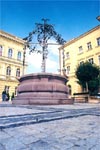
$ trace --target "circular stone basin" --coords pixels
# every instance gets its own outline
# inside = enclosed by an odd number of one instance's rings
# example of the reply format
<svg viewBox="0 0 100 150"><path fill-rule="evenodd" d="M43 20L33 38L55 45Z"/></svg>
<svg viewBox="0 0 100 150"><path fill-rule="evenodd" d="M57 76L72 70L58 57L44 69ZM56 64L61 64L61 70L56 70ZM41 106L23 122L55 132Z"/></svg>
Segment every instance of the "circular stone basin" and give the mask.
<svg viewBox="0 0 100 150"><path fill-rule="evenodd" d="M19 80L20 81L20 85L18 87L18 93L17 95L12 102L14 104L71 104L73 103L72 99L69 99L68 96L68 89L66 85L67 79L63 76L57 74L43 73L39 73L35 74L30 74L22 76Z"/></svg>

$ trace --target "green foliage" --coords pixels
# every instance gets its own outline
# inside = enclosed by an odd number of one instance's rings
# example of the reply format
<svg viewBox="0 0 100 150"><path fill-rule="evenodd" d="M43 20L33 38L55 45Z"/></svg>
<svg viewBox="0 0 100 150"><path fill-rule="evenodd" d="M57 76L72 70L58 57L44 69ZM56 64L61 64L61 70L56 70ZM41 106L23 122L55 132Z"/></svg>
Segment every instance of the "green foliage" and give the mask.
<svg viewBox="0 0 100 150"><path fill-rule="evenodd" d="M77 80L76 82L83 88L81 89L86 89L86 83L83 81Z"/></svg>
<svg viewBox="0 0 100 150"><path fill-rule="evenodd" d="M81 81L84 82L82 81L87 82L93 79L98 77L99 73L99 68L95 65L90 64L92 63L86 62L78 66L75 75L76 73L76 77L80 80L78 81Z"/></svg>
<svg viewBox="0 0 100 150"><path fill-rule="evenodd" d="M100 84L100 77L97 78L93 80L89 81L88 85L88 89L89 89L91 95L94 94L98 93L98 91Z"/></svg>
<svg viewBox="0 0 100 150"><path fill-rule="evenodd" d="M90 93L90 94L94 92L97 92L99 87L100 80L99 73L100 75L100 71L99 67L88 62L85 62L85 63L78 65L78 66L75 73L77 79L78 79L77 83L80 84L83 89L85 88L89 88L87 89Z"/></svg>

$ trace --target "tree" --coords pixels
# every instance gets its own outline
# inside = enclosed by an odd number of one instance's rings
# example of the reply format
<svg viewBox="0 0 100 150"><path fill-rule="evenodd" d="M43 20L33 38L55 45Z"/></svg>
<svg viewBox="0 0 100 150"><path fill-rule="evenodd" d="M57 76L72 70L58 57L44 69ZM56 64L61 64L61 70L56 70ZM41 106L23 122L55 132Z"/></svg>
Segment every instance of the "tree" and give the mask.
<svg viewBox="0 0 100 150"><path fill-rule="evenodd" d="M83 64L78 65L78 66L75 72L76 78L78 79L77 83L78 83L83 87L81 88L85 88L87 92L88 91L90 94L99 88L99 76L100 72L99 67L95 65L88 62L84 62Z"/></svg>
<svg viewBox="0 0 100 150"><path fill-rule="evenodd" d="M89 89L91 96L93 93L93 95L98 93L99 84L100 84L99 82L99 78L96 78L96 79L89 81L88 85L88 89Z"/></svg>

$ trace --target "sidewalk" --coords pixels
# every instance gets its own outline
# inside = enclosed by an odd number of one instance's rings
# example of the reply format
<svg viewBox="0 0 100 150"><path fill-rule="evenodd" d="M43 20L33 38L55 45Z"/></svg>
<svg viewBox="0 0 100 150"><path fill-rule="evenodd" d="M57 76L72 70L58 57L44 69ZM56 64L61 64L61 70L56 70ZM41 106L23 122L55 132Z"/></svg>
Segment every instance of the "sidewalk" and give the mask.
<svg viewBox="0 0 100 150"><path fill-rule="evenodd" d="M100 104L77 104L79 103L72 105L58 105L44 106L34 105L36 106L30 105L25 106L19 105L21 106L12 105L11 102L4 102L0 103L0 150L100 150Z"/></svg>

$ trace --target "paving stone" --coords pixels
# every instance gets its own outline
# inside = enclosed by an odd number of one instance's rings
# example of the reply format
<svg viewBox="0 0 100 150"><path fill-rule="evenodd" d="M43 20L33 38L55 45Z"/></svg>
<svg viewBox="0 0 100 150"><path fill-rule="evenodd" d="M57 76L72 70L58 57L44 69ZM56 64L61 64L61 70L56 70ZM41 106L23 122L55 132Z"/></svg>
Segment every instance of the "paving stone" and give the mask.
<svg viewBox="0 0 100 150"><path fill-rule="evenodd" d="M6 128L8 129L4 129L3 131L8 134L8 135L12 137L16 136L18 138L21 136L28 136L26 135L28 134L21 132L19 128Z"/></svg>
<svg viewBox="0 0 100 150"><path fill-rule="evenodd" d="M5 104L1 105L0 103L0 150L91 150L100 150L100 104L90 105L92 104L76 104L72 105L40 106L34 106L30 105L24 106L14 106L10 104L9 105ZM17 126L18 123L23 123L18 125ZM38 118L40 120L35 120ZM5 127L4 129L1 127Z"/></svg>
<svg viewBox="0 0 100 150"><path fill-rule="evenodd" d="M78 138L70 135L66 136L65 136L61 138L60 139L61 144L62 143L66 143L67 140L69 142L72 143L73 146L78 140Z"/></svg>
<svg viewBox="0 0 100 150"><path fill-rule="evenodd" d="M28 145L39 140L40 139L34 136L21 136L19 139L23 144Z"/></svg>
<svg viewBox="0 0 100 150"><path fill-rule="evenodd" d="M98 139L94 137L90 137L86 139L86 144L88 149L92 148L93 147L96 145L97 145L97 143L100 143L100 139ZM99 145L100 145L100 144L99 144Z"/></svg>
<svg viewBox="0 0 100 150"><path fill-rule="evenodd" d="M59 142L55 142L51 144L53 146L57 149L66 150L72 147L74 145L70 142L66 141L62 143L61 143L59 139Z"/></svg>
<svg viewBox="0 0 100 150"><path fill-rule="evenodd" d="M90 150L88 148L81 146L81 147L76 145L68 149L65 150Z"/></svg>
<svg viewBox="0 0 100 150"><path fill-rule="evenodd" d="M0 150L6 150L4 146L1 144L0 145Z"/></svg>
<svg viewBox="0 0 100 150"><path fill-rule="evenodd" d="M9 138L5 140L2 140L2 144L5 148L7 150L21 150L23 148L27 148L24 144L17 139L13 137L11 138Z"/></svg>
<svg viewBox="0 0 100 150"><path fill-rule="evenodd" d="M0 143L2 138L3 139L4 139L12 137L11 136L2 130L0 132Z"/></svg>
<svg viewBox="0 0 100 150"><path fill-rule="evenodd" d="M55 150L55 148L53 147L45 141L41 140L39 140L35 142L30 145L29 148L31 150Z"/></svg>
<svg viewBox="0 0 100 150"><path fill-rule="evenodd" d="M100 141L98 144L94 145L91 149L92 150L100 150Z"/></svg>

